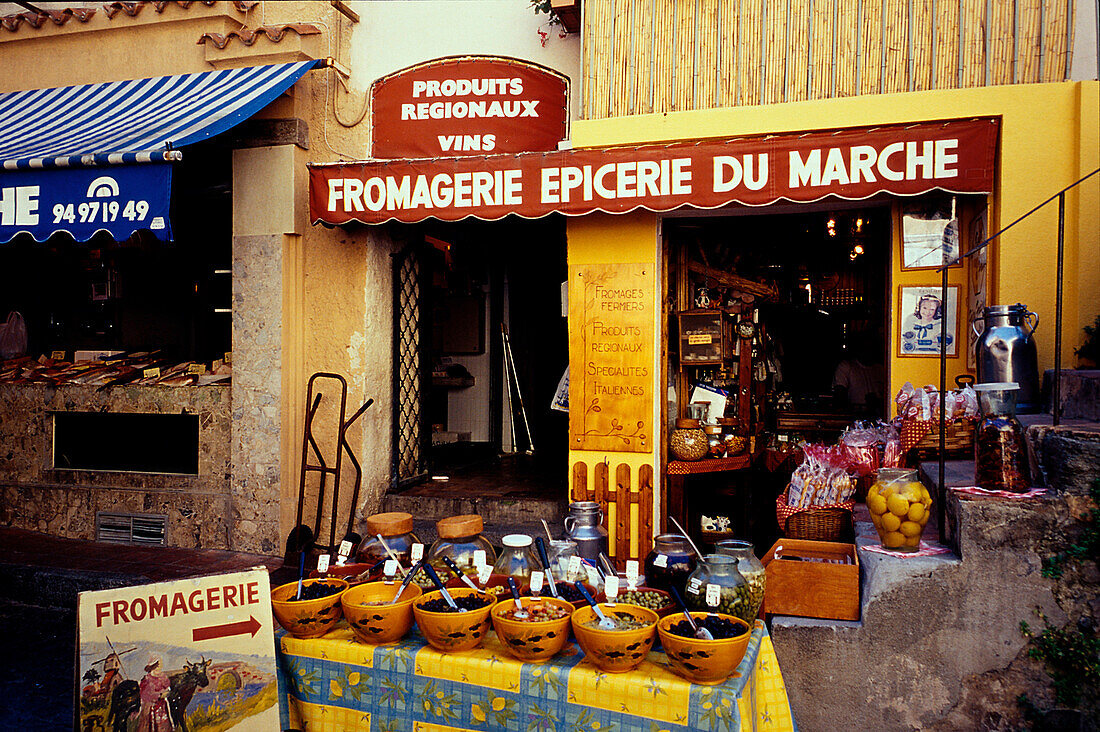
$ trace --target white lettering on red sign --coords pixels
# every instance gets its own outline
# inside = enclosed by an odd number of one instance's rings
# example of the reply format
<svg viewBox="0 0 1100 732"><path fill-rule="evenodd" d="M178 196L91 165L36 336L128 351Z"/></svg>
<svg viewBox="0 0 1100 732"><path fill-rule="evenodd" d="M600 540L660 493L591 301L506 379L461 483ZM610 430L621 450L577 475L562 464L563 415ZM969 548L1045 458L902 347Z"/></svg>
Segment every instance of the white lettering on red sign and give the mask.
<svg viewBox="0 0 1100 732"><path fill-rule="evenodd" d="M159 618L173 617L178 614L196 614L208 611L259 604L259 594L258 581L245 584L231 584L194 590L190 593L176 592L170 595L166 593L124 600L105 601L95 604L96 626L101 628L106 620L115 626Z"/></svg>
<svg viewBox="0 0 1100 732"><path fill-rule="evenodd" d="M789 151L789 188L847 185L862 182L876 182L876 174L889 181L946 179L958 177L958 170L952 167L958 160L957 154L950 152L958 148L958 139L895 142L885 145L880 151L869 145L858 145L847 148L811 149L804 154L797 150Z"/></svg>

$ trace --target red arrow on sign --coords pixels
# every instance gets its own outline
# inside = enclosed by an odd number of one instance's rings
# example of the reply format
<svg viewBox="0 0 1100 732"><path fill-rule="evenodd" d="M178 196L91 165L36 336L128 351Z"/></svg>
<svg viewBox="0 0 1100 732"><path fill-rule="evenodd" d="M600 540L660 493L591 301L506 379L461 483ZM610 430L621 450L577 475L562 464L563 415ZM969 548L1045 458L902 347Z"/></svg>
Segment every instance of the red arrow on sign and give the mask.
<svg viewBox="0 0 1100 732"><path fill-rule="evenodd" d="M251 614L249 620L231 623L203 627L192 629L193 641L213 639L248 633L253 637L262 626Z"/></svg>

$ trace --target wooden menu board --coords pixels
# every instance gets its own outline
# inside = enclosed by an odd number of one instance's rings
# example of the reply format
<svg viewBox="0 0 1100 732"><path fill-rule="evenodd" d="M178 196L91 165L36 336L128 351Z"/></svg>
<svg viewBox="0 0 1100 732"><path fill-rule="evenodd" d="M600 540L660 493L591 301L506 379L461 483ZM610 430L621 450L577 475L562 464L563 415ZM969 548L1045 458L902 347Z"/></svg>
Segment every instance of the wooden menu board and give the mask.
<svg viewBox="0 0 1100 732"><path fill-rule="evenodd" d="M580 450L610 450L624 452L649 452L654 449L653 428L654 391L656 379L654 351L655 331L653 264L598 264L571 267L569 285L570 414L569 418L570 448Z"/></svg>

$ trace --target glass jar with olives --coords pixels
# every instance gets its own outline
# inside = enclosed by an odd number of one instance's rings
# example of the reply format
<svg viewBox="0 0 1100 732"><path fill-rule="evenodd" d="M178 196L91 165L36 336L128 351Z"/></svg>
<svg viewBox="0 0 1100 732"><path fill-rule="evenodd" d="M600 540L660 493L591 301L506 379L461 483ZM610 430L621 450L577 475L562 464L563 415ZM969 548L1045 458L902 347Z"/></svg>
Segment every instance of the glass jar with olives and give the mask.
<svg viewBox="0 0 1100 732"><path fill-rule="evenodd" d="M684 593L685 602L690 610L718 612L739 617L752 627L756 614L753 609L758 607L752 588L737 569L738 560L733 557L709 553L688 578Z"/></svg>
<svg viewBox="0 0 1100 732"><path fill-rule="evenodd" d="M750 586L753 598L752 617L756 616L764 598L766 583L766 571L765 567L755 554L753 545L748 541L736 539L718 541L715 548L718 554L732 557L738 561L737 570Z"/></svg>
<svg viewBox="0 0 1100 732"><path fill-rule="evenodd" d="M678 419L669 440L669 447L676 459L683 461L695 461L705 457L708 453L707 435L703 432L699 420L693 419Z"/></svg>
<svg viewBox="0 0 1100 732"><path fill-rule="evenodd" d="M646 585L651 588L665 590L674 587L682 594L688 577L695 568L696 561L686 537L678 534L661 534L654 538L654 547L644 560L644 570Z"/></svg>

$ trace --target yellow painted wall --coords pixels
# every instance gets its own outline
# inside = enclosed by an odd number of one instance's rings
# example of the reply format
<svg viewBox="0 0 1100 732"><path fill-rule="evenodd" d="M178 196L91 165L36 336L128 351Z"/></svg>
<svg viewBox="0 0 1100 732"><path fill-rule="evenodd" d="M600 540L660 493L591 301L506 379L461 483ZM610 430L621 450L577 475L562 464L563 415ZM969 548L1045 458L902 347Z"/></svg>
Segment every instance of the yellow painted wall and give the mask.
<svg viewBox="0 0 1100 732"><path fill-rule="evenodd" d="M1088 81L1044 84L1015 85L868 96L749 107L680 112L573 122L572 140L575 147L604 146L882 125L950 118L993 116L1001 118L999 162L989 225L991 232L1009 223L1050 196L1100 166L1100 126L1096 115L1100 102L1100 83ZM1026 303L1041 319L1037 337L1040 370L1053 367L1057 209L1053 204L1002 235L990 258L991 283L990 304ZM1066 199L1063 364L1074 366L1073 348L1081 343L1082 329L1100 312L1100 222L1100 176L1095 176ZM892 392L908 379L918 383L938 380L938 365L893 357L890 365ZM570 257L591 257L615 248L618 231L607 231L606 241L592 241L593 228L584 239L571 241L577 225L570 222ZM899 281L907 281L914 275L895 271L894 296ZM949 365L949 376L962 371Z"/></svg>
<svg viewBox="0 0 1100 732"><path fill-rule="evenodd" d="M657 231L657 217L649 211L616 216L598 213L569 219L567 223L567 260L569 267L587 264L610 263L652 263L659 274ZM656 440L653 451L636 453L605 451L570 450L566 470L567 485L572 488L572 466L581 461L588 466L588 486L592 488L596 464L607 462L609 466L610 480L614 482L617 466L625 464L630 466L632 487L636 489L639 470L644 464L654 467L655 482L659 473L659 462L657 454L661 440ZM664 424L659 414L664 405L663 399L664 389L656 378L658 382L653 392L656 403L653 425ZM569 320L570 331L580 327L579 316L571 306ZM609 526L614 527L616 507L612 507L608 520ZM637 505L631 507L631 524L638 520ZM637 536L631 536L631 552L637 554ZM570 353L570 363L580 363L580 355ZM660 515L659 500L655 495L654 507L656 515ZM660 334L660 322L654 310L656 333ZM662 349L658 343L654 351L660 360ZM659 375L661 370L658 364L653 373ZM658 290L658 310L661 296Z"/></svg>

